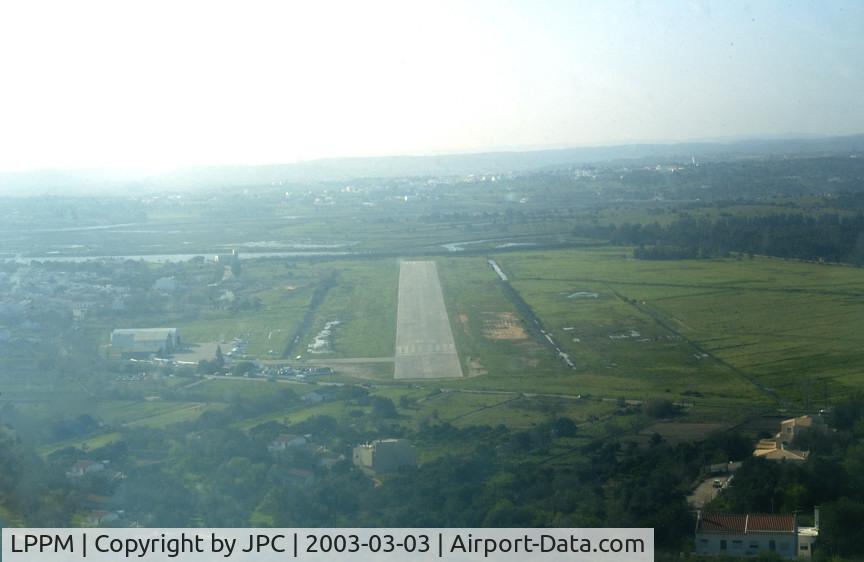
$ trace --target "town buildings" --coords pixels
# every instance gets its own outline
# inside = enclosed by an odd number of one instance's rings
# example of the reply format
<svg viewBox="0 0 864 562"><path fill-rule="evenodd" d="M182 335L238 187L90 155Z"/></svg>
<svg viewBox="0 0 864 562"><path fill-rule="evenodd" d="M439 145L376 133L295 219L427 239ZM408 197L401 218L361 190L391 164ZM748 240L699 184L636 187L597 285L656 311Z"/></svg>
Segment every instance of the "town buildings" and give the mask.
<svg viewBox="0 0 864 562"><path fill-rule="evenodd" d="M762 439L757 443L753 456L775 461L783 461L801 463L805 462L809 455L809 451L796 449L792 447L796 437L800 437L803 431L811 431L822 432L827 431L827 427L821 416L804 415L782 421L779 432L772 438Z"/></svg>

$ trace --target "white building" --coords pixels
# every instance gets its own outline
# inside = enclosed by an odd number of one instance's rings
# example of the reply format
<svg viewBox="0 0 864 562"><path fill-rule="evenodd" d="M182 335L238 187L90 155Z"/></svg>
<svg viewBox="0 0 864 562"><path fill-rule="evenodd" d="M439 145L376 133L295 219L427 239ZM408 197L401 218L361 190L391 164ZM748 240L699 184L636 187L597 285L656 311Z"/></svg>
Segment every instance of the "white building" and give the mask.
<svg viewBox="0 0 864 562"><path fill-rule="evenodd" d="M307 444L307 439L303 436L288 434L281 434L271 442L267 449L271 452L283 452L292 448L301 447Z"/></svg>
<svg viewBox="0 0 864 562"><path fill-rule="evenodd" d="M801 463L805 462L809 456L809 451L795 450L790 447L796 437L800 435L802 430L811 430L821 432L827 431L827 426L821 416L812 416L806 415L781 421L780 431L772 438L759 440L752 455L768 460Z"/></svg>
<svg viewBox="0 0 864 562"><path fill-rule="evenodd" d="M818 519L815 527L799 527L798 540L798 558L803 559L811 559L813 555L813 549L819 534Z"/></svg>
<svg viewBox="0 0 864 562"><path fill-rule="evenodd" d="M70 478L79 478L89 474L91 474L103 471L105 467L102 463L89 460L82 460L77 462L66 472L66 476Z"/></svg>
<svg viewBox="0 0 864 562"><path fill-rule="evenodd" d="M793 514L738 514L704 513L700 512L697 517L695 536L696 553L702 555L723 555L731 557L752 556L771 552L788 559L796 559L799 553L797 517Z"/></svg>
<svg viewBox="0 0 864 562"><path fill-rule="evenodd" d="M809 456L809 451L805 451L795 450L787 448L786 444L776 439L762 439L757 444L756 448L753 453L753 456L773 461L783 461L797 463L801 463L805 462Z"/></svg>
<svg viewBox="0 0 864 562"><path fill-rule="evenodd" d="M133 329L115 329L111 334L111 346L113 350L122 354L170 354L182 344L178 328L135 328Z"/></svg>
<svg viewBox="0 0 864 562"><path fill-rule="evenodd" d="M378 472L387 472L394 471L403 466L416 466L417 462L416 449L405 439L382 439L356 446L353 451L353 462L356 466Z"/></svg>
<svg viewBox="0 0 864 562"><path fill-rule="evenodd" d="M821 416L815 416L805 415L799 417L788 419L781 422L781 430L776 437L779 441L785 444L789 444L793 442L796 436L800 434L801 430L826 431L826 424Z"/></svg>
<svg viewBox="0 0 864 562"><path fill-rule="evenodd" d="M325 397L317 392L313 391L304 395L301 399L303 401L312 404L316 404L320 403L324 401Z"/></svg>

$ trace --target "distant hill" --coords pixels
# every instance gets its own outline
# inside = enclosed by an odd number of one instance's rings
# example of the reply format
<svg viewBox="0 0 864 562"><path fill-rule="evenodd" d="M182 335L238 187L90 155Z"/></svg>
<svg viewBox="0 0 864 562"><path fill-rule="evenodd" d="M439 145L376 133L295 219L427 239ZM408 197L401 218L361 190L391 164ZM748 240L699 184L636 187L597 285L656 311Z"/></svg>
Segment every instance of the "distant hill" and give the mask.
<svg viewBox="0 0 864 562"><path fill-rule="evenodd" d="M722 142L695 142L660 144L639 144L528 151L519 151L423 156L396 156L322 159L290 164L247 166L216 166L187 168L154 176L132 171L76 170L41 170L0 174L0 194L17 194L99 192L109 191L142 192L165 189L197 189L211 187L231 187L330 181L346 181L359 178L385 178L413 176L452 176L529 171L573 165L621 160L670 159L688 160L692 157L718 159L776 155L810 156L864 152L864 134L840 137L751 139Z"/></svg>

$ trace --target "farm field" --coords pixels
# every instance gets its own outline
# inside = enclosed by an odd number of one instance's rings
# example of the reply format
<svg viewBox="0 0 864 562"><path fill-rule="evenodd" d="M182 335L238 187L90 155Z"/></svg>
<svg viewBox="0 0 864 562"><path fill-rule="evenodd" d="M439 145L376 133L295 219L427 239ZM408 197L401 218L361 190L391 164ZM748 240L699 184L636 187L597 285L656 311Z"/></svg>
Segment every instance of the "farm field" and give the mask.
<svg viewBox="0 0 864 562"><path fill-rule="evenodd" d="M381 197L373 206L360 206L365 196L354 193L339 193L340 204L329 207L324 214L315 199L328 196L326 189L318 189L286 199L284 188L215 202L211 194L188 194L180 201L156 203L145 214L129 210L124 220L111 219L96 229L67 227L65 222L55 228L33 229L31 223L0 241L0 252L33 256L114 256L169 255L174 254L211 256L216 252L237 248L244 254L275 252L322 257L355 253L421 253L442 250L446 245L485 240L481 247L492 249L508 242L553 242L572 238L567 220L523 221L504 230L495 222L470 220L418 221L423 215L464 210L466 194L471 191L473 207L480 211L496 212L508 201L477 186L459 186L448 193L440 193L432 200Z"/></svg>
<svg viewBox="0 0 864 562"><path fill-rule="evenodd" d="M813 406L862 387L864 335L859 327L864 314L864 272L856 268L811 264L767 258L659 262L631 260L626 250L608 249L561 251L501 255L499 261L516 288L575 361L580 371L596 375L603 374L627 387L684 392L716 402L741 401L756 403Z"/></svg>
<svg viewBox="0 0 864 562"><path fill-rule="evenodd" d="M163 428L183 422L195 420L204 412L224 409L224 404L217 403L161 402L100 400L92 403L87 413L107 425L102 430L86 436L58 441L46 440L40 450L44 454L67 448L75 448L85 450L99 448L121 439L123 430L138 428ZM82 415L73 409L65 412L67 416Z"/></svg>
<svg viewBox="0 0 864 562"><path fill-rule="evenodd" d="M443 259L441 270L455 335L466 371L476 376L447 385L457 388L607 397L642 400L651 397L717 403L730 407L735 403L767 404L768 400L750 392L749 384L724 365L712 365L695 356L683 339L665 331L650 317L637 311L596 283L573 283L561 280L523 282L521 278L511 283L518 290L527 290L522 295L557 342L574 360L576 368L572 370L561 360L536 327L527 322L485 258ZM496 260L508 267L511 260L538 253L496 254ZM547 308L536 306L539 295L551 298ZM579 291L599 298L566 298ZM553 256L554 252L540 252L544 256Z"/></svg>

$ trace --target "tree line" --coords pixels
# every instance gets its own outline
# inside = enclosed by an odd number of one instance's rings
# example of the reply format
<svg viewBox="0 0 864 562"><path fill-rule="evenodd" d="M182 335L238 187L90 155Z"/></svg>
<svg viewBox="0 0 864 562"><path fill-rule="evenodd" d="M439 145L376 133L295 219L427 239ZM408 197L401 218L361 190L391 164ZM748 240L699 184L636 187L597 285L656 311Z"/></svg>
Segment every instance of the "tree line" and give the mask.
<svg viewBox="0 0 864 562"><path fill-rule="evenodd" d="M725 216L717 218L684 216L664 225L658 223L597 226L580 226L573 230L575 235L607 238L613 244L637 246L633 255L638 259L689 259L723 257L736 253L752 256L761 255L817 261L864 264L864 213L850 216L832 213L818 215L793 213L758 216Z"/></svg>

